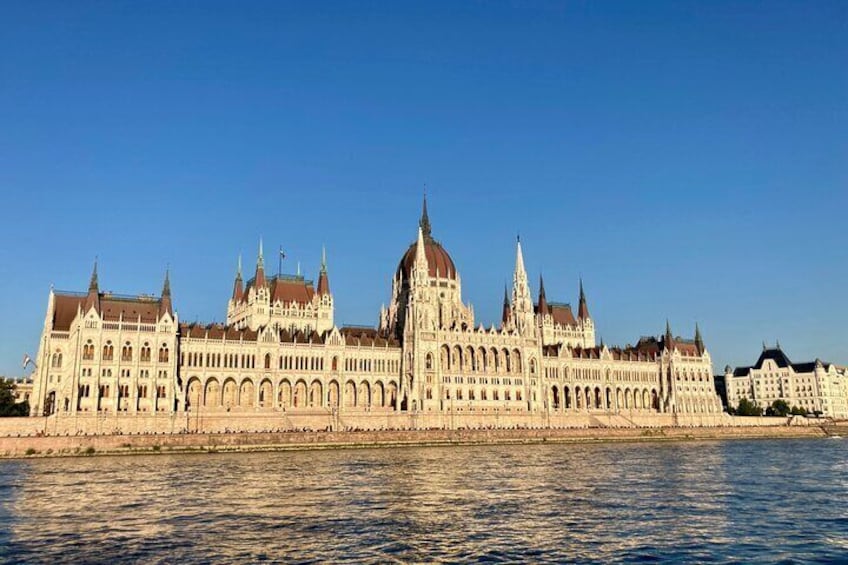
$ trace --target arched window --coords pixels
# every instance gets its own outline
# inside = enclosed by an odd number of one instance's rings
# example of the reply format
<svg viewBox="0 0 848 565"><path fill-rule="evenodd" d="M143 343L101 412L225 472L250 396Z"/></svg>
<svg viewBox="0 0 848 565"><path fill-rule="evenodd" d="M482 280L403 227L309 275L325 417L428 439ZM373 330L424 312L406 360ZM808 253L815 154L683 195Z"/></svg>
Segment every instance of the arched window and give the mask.
<svg viewBox="0 0 848 565"><path fill-rule="evenodd" d="M107 342L103 347L102 360L107 361L111 361L113 358L114 349L111 341L107 341Z"/></svg>
<svg viewBox="0 0 848 565"><path fill-rule="evenodd" d="M270 353L267 353L265 356L265 369L270 369L271 367L271 357Z"/></svg>
<svg viewBox="0 0 848 565"><path fill-rule="evenodd" d="M93 360L94 356L94 347L90 339L83 347L83 360Z"/></svg>
<svg viewBox="0 0 848 565"><path fill-rule="evenodd" d="M426 369L433 369L433 358L431 353L427 353L425 360L425 365Z"/></svg>
<svg viewBox="0 0 848 565"><path fill-rule="evenodd" d="M122 349L121 356L121 361L132 361L132 347L130 342L126 342Z"/></svg>
<svg viewBox="0 0 848 565"><path fill-rule="evenodd" d="M164 363L169 361L169 352L168 348L166 344L162 344L159 350L158 362Z"/></svg>
<svg viewBox="0 0 848 565"><path fill-rule="evenodd" d="M140 362L151 362L151 349L149 343L145 342L141 348L140 357Z"/></svg>

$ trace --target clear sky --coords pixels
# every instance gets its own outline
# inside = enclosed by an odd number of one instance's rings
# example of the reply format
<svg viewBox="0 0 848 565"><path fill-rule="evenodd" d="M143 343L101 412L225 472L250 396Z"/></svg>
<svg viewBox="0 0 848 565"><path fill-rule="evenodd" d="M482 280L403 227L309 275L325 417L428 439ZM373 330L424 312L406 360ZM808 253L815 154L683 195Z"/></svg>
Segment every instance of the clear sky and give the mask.
<svg viewBox="0 0 848 565"><path fill-rule="evenodd" d="M598 332L607 344L635 343L640 335L662 334L668 317L675 333L691 337L698 321L717 369L754 362L764 340L779 342L794 361L821 359L848 364L848 220L848 2L344 2L25 2L0 3L0 189L3 203L0 227L0 374L19 375L22 353L36 354L50 288L85 291L94 257L98 255L101 288L126 293L159 293L166 265L170 265L175 304L183 321L223 321L239 252L252 275L258 240L264 238L269 271L276 271L275 250L281 243L289 254L283 268L317 277L322 244L326 245L338 324L375 324L399 258L416 236L422 189L426 183L434 235L450 251L462 278L464 297L486 325L499 320L503 286L512 273L518 231L535 291L542 272L549 300L575 302L581 274Z"/></svg>

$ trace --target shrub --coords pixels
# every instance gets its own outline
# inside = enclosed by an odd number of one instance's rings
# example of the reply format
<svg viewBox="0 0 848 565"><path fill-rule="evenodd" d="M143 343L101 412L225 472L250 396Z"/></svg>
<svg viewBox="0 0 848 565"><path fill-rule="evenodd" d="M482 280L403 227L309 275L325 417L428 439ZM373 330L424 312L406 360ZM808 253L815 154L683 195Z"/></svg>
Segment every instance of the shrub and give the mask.
<svg viewBox="0 0 848 565"><path fill-rule="evenodd" d="M93 446L89 446L89 447L85 449L84 454L87 455L93 455L96 451L94 447Z"/></svg>

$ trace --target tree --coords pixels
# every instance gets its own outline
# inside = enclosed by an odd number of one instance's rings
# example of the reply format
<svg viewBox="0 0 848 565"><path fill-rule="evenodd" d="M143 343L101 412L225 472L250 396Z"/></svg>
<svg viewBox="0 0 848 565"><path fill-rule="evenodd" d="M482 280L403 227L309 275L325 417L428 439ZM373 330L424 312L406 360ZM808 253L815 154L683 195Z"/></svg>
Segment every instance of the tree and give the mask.
<svg viewBox="0 0 848 565"><path fill-rule="evenodd" d="M29 414L29 406L27 401L16 404L14 394L15 384L12 380L0 379L0 417L25 416Z"/></svg>
<svg viewBox="0 0 848 565"><path fill-rule="evenodd" d="M806 409L802 407L792 406L791 411L790 409L790 414L794 415L807 416L807 411Z"/></svg>
<svg viewBox="0 0 848 565"><path fill-rule="evenodd" d="M762 410L760 406L754 402L750 401L746 398L743 397L739 402L738 406L736 410L736 414L742 416L762 416Z"/></svg>
<svg viewBox="0 0 848 565"><path fill-rule="evenodd" d="M790 412L790 408L787 402L781 399L776 400L767 408L766 413L767 416L771 416L786 417Z"/></svg>

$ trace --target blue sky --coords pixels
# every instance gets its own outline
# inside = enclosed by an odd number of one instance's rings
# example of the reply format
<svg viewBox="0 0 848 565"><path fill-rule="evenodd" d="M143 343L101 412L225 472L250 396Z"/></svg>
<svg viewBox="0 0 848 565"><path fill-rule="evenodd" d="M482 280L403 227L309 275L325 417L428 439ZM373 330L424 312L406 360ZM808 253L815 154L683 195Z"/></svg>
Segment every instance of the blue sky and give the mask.
<svg viewBox="0 0 848 565"><path fill-rule="evenodd" d="M0 256L0 374L19 375L22 353L36 354L50 284L58 289L85 290L94 257L99 256L101 288L127 293L158 292L169 264L176 307L183 321L223 321L239 252L252 272L259 236L263 236L271 270L277 270L273 251L282 243L289 255L284 270L292 273L299 259L306 274L316 277L322 244L326 244L338 323L374 324L399 259L415 236L423 186L426 182L434 234L450 251L462 277L464 295L486 326L499 318L504 283L511 278L518 231L533 284L543 272L549 300L575 302L581 274L598 331L607 344L635 342L640 335L660 334L668 317L675 332L690 337L698 321L717 369L755 361L763 340L779 340L792 359L848 363L845 290L848 277L848 5L844 2L572 2L270 3L204 2L24 2L0 4L0 187L3 197Z"/></svg>

